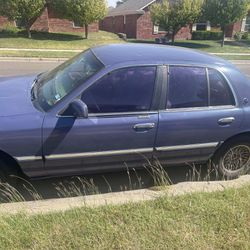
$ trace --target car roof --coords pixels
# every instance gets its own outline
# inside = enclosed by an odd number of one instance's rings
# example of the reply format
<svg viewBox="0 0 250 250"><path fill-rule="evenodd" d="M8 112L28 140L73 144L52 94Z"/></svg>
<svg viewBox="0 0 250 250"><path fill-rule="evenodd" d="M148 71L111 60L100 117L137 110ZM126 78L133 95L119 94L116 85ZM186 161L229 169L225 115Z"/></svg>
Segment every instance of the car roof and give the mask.
<svg viewBox="0 0 250 250"><path fill-rule="evenodd" d="M93 52L100 61L106 66L112 66L116 64L125 63L139 62L147 64L174 63L193 64L212 65L225 66L232 67L232 64L221 58L191 49L182 48L173 46L162 45L144 44L111 44L109 45L105 45L92 48Z"/></svg>

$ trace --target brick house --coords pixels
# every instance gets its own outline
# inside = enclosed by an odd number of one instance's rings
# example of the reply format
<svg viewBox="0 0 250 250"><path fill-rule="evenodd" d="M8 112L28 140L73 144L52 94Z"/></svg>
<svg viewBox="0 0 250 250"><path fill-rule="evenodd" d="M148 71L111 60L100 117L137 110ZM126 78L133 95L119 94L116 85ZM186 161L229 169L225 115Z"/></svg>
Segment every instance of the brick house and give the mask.
<svg viewBox="0 0 250 250"><path fill-rule="evenodd" d="M126 34L128 38L141 39L152 39L162 37L167 33L159 27L154 25L151 19L150 10L151 5L160 0L129 0L124 3L120 5L116 8L110 10L107 16L104 20L100 22L100 29L106 31L116 33L122 33ZM182 28L177 34L175 38L184 40L191 39L192 35L192 31L201 30L210 30L211 28L209 22L201 22L193 25L189 24ZM236 31L244 31L246 28L246 23L250 22L250 18L248 18L235 24L230 25L227 29L226 34L227 37L233 37Z"/></svg>
<svg viewBox="0 0 250 250"><path fill-rule="evenodd" d="M249 11L247 16L243 20L228 26L226 30L226 37L233 37L236 32L250 32L250 11Z"/></svg>
<svg viewBox="0 0 250 250"><path fill-rule="evenodd" d="M48 32L84 32L84 27L81 27L77 24L72 21L65 19L58 18L54 12L48 7L46 7L40 17L38 17L36 21L34 23L31 28L31 30L41 31ZM89 32L98 32L99 30L99 23L97 22L90 25L89 26ZM0 15L0 26L7 24L5 23L10 23L9 20L5 17L1 17ZM18 22L14 22L14 24L18 26Z"/></svg>

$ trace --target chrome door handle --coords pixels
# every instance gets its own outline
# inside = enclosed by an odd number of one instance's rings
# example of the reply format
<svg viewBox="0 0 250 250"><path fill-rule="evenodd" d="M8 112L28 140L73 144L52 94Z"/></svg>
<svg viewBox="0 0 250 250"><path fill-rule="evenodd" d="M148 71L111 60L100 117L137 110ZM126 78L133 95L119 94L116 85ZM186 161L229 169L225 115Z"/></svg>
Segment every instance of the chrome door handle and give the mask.
<svg viewBox="0 0 250 250"><path fill-rule="evenodd" d="M137 124L134 126L134 130L138 130L136 131L141 130L149 130L155 128L155 123L147 123L143 124Z"/></svg>
<svg viewBox="0 0 250 250"><path fill-rule="evenodd" d="M235 120L235 118L233 117L226 117L228 118L223 118L218 121L218 124L222 126L228 125L232 124Z"/></svg>

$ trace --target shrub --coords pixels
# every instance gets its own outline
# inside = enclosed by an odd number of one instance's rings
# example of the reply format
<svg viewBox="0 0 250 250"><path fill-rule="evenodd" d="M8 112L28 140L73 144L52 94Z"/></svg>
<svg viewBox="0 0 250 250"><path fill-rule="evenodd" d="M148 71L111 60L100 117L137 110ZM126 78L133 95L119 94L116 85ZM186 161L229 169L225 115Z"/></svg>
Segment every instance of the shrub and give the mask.
<svg viewBox="0 0 250 250"><path fill-rule="evenodd" d="M247 32L236 32L234 36L235 40L239 41L243 39L246 40L248 39L249 35L249 33Z"/></svg>
<svg viewBox="0 0 250 250"><path fill-rule="evenodd" d="M240 41L242 39L243 33L244 32L236 32L234 36L235 40Z"/></svg>
<svg viewBox="0 0 250 250"><path fill-rule="evenodd" d="M249 39L249 34L250 33L246 32L242 35L242 39L247 40Z"/></svg>
<svg viewBox="0 0 250 250"><path fill-rule="evenodd" d="M0 32L3 34L15 35L18 34L19 30L20 31L17 27L10 23L8 23L4 24L4 25L0 27Z"/></svg>
<svg viewBox="0 0 250 250"><path fill-rule="evenodd" d="M221 31L217 32L219 31L194 31L192 34L192 40L218 40L222 39L222 33Z"/></svg>

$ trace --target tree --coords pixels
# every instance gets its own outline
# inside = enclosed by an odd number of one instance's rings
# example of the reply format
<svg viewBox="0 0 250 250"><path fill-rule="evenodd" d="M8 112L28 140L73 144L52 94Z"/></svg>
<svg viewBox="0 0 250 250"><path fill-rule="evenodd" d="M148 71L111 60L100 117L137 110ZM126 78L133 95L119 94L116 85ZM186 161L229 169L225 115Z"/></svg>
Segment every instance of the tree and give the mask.
<svg viewBox="0 0 250 250"><path fill-rule="evenodd" d="M120 0L116 2L116 7L117 7L124 3L128 1L129 0Z"/></svg>
<svg viewBox="0 0 250 250"><path fill-rule="evenodd" d="M205 0L203 9L204 13L204 17L208 20L214 25L220 25L222 32L223 32L223 36L221 44L222 48L224 46L225 36L225 31L227 26L238 21L245 16L246 16L248 8L249 0Z"/></svg>
<svg viewBox="0 0 250 250"><path fill-rule="evenodd" d="M31 27L36 20L42 13L45 7L45 0L0 0L0 14L9 18L9 20L20 20L20 21L24 26L27 32L28 37L31 38L31 33L30 31Z"/></svg>
<svg viewBox="0 0 250 250"><path fill-rule="evenodd" d="M201 0L177 0L173 1L169 0L163 0L162 3L157 3L153 4L150 10L151 12L152 21L156 24L162 27L168 32L172 32L172 44L174 44L176 35L181 28L189 24L193 23L197 21L201 15L202 11L202 7L203 1Z"/></svg>
<svg viewBox="0 0 250 250"><path fill-rule="evenodd" d="M60 17L72 20L77 23L84 27L85 27L85 37L87 40L89 31L88 33L89 24L94 23L92 22L98 21L104 18L107 12L107 5L105 0L54 0L50 0L51 7L54 8L55 11Z"/></svg>

